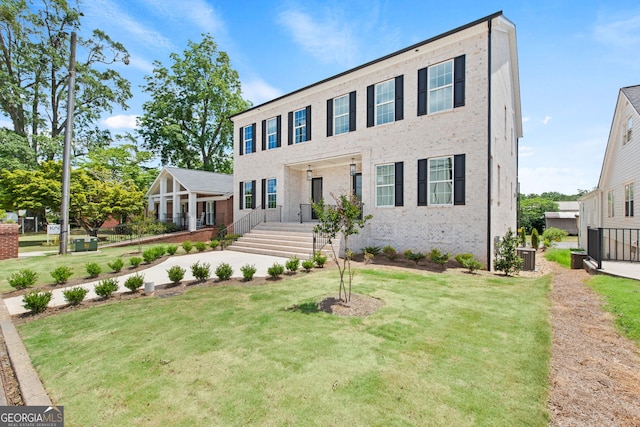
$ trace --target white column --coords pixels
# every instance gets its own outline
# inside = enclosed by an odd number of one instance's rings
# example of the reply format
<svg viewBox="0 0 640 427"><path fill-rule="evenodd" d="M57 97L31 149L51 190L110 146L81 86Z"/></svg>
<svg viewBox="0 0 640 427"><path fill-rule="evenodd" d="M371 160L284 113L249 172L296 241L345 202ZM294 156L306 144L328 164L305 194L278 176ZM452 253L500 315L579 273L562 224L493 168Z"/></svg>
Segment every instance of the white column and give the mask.
<svg viewBox="0 0 640 427"><path fill-rule="evenodd" d="M178 193L180 186L179 182L174 178L173 181L173 213L172 211L174 222L178 216L179 216L181 212L180 201L180 197Z"/></svg>
<svg viewBox="0 0 640 427"><path fill-rule="evenodd" d="M166 219L166 200L167 182L167 178L161 178L160 183L160 201L158 211L159 209L158 216L160 221L165 223Z"/></svg>
<svg viewBox="0 0 640 427"><path fill-rule="evenodd" d="M196 193L189 193L188 205L189 215L189 231L195 231L197 228L196 220L197 218L197 214Z"/></svg>

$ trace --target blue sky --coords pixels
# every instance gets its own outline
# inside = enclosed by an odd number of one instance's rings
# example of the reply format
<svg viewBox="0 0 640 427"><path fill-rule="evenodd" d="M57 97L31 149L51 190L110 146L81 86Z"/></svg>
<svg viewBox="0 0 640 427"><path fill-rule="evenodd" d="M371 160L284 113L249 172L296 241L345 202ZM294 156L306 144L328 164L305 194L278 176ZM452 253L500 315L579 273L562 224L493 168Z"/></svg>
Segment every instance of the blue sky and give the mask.
<svg viewBox="0 0 640 427"><path fill-rule="evenodd" d="M258 104L501 10L517 26L524 136L520 141L520 180L522 193L558 192L572 194L578 189L593 189L597 184L619 88L640 84L640 6L638 0L594 1L539 0L516 2L461 0L454 2L383 0L328 1L150 0L87 0L82 7L84 12L83 31L101 28L114 39L123 43L131 55L131 65L117 67L132 83L135 95L127 111L116 111L102 123L117 133L131 128L147 97L139 90L155 59L169 66L168 55L173 52L182 54L189 40L200 41L202 32L213 35L221 49L229 53L234 68L239 72L245 97Z"/></svg>

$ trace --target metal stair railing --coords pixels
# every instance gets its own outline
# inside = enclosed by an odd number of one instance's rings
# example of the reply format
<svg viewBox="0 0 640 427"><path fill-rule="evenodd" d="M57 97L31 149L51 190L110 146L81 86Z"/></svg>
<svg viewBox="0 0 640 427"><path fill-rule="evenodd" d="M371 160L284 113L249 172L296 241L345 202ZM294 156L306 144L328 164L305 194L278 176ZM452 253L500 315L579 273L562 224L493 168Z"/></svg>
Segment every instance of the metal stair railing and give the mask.
<svg viewBox="0 0 640 427"><path fill-rule="evenodd" d="M236 221L228 228L228 232L234 234L243 235L249 232L259 224L265 222L281 222L282 206L279 205L274 208L263 208L260 206L251 210L248 214Z"/></svg>

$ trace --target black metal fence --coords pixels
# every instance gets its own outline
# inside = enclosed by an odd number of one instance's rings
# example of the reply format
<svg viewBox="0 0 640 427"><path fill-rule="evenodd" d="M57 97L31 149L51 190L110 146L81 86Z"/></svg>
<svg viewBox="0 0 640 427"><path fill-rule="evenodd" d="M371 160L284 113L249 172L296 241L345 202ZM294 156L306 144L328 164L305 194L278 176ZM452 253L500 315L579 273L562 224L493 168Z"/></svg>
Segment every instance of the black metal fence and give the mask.
<svg viewBox="0 0 640 427"><path fill-rule="evenodd" d="M598 263L598 268L602 268L601 265L602 261L617 261L640 262L640 256L639 246L640 240L640 229L616 228L588 228L588 239L587 252L590 258Z"/></svg>

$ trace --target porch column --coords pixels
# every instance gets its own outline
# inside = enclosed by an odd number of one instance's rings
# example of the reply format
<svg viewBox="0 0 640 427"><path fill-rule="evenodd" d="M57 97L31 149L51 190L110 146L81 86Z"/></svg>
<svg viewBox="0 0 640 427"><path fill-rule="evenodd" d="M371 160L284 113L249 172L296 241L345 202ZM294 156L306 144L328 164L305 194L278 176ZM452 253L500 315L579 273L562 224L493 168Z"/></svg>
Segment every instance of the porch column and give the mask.
<svg viewBox="0 0 640 427"><path fill-rule="evenodd" d="M148 200L147 212L147 216L149 216L154 210L154 202L153 197L149 197Z"/></svg>
<svg viewBox="0 0 640 427"><path fill-rule="evenodd" d="M161 178L160 183L160 197L159 210L158 214L160 222L165 222L166 212L166 202L167 182L167 178Z"/></svg>
<svg viewBox="0 0 640 427"><path fill-rule="evenodd" d="M180 202L180 197L178 193L179 185L180 185L178 181L174 178L173 181L173 193L172 216L174 223L180 215L181 211L179 210L181 209ZM182 226L182 224L178 225Z"/></svg>
<svg viewBox="0 0 640 427"><path fill-rule="evenodd" d="M188 200L189 222L189 231L194 231L197 229L197 225L196 221L197 217L197 213L196 194L190 192L188 196Z"/></svg>

